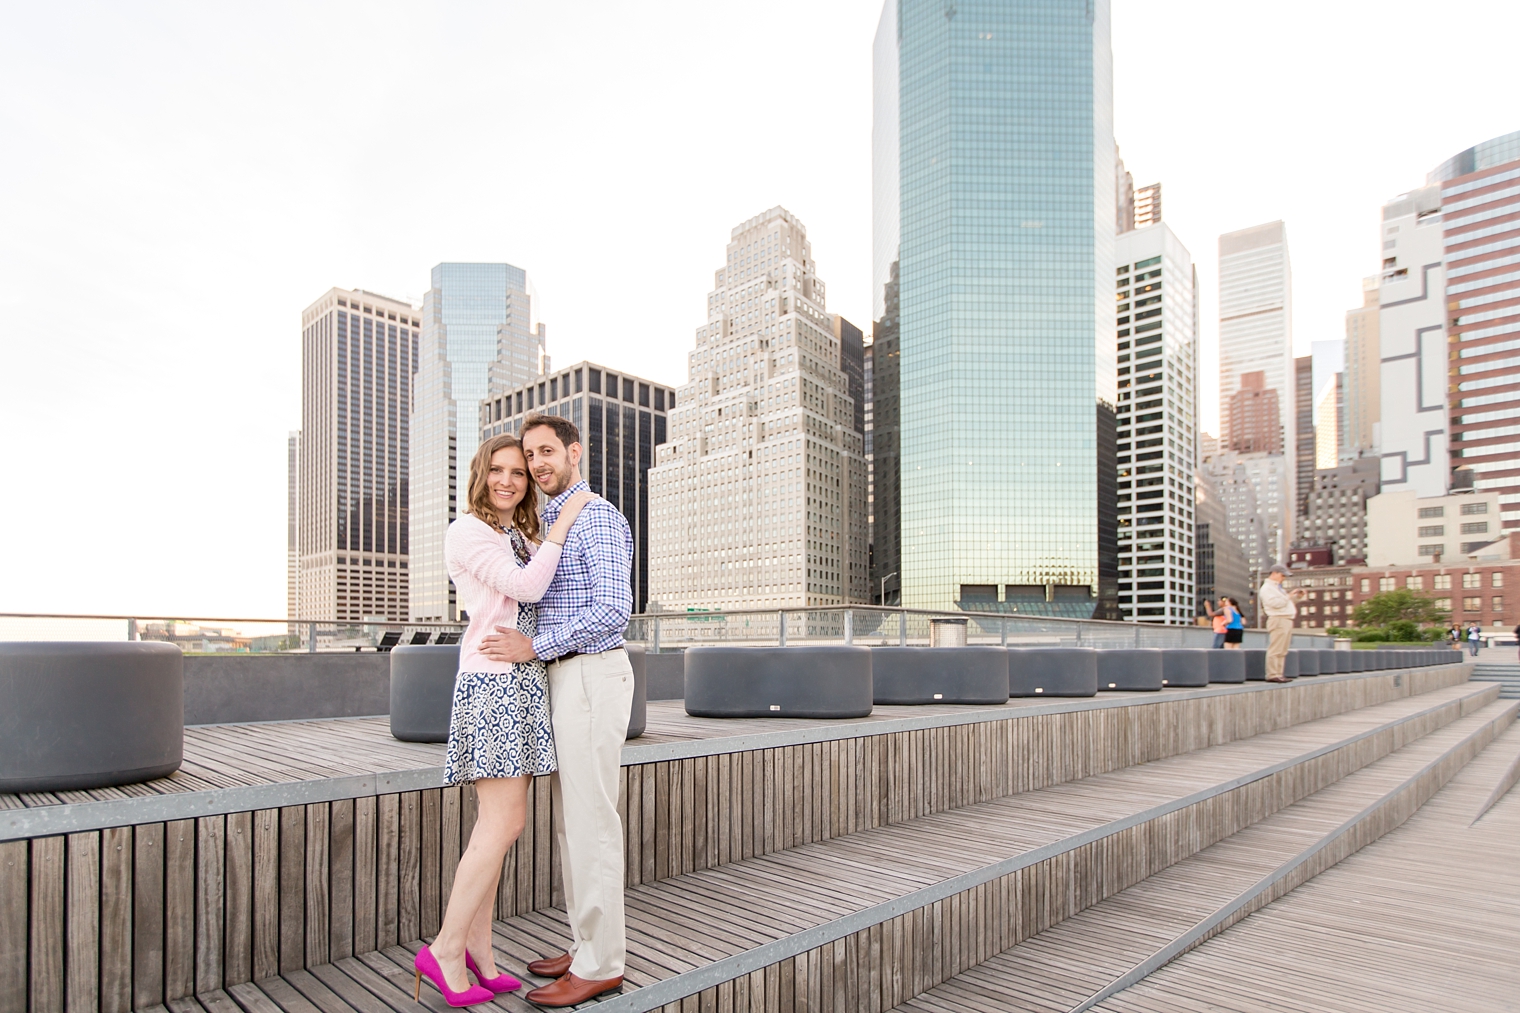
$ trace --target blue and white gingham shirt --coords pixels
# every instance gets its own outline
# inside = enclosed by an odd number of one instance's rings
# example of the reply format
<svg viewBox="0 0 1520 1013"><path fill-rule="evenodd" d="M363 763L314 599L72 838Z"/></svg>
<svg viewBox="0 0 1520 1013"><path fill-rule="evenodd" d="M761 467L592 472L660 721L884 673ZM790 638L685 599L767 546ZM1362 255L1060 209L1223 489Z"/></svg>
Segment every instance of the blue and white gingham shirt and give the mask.
<svg viewBox="0 0 1520 1013"><path fill-rule="evenodd" d="M538 605L538 631L532 642L538 658L548 661L571 652L597 653L622 647L632 607L630 576L633 553L631 530L624 516L608 501L598 496L585 506L567 536L554 578ZM549 501L542 513L545 531L555 522L566 499L590 487L580 480Z"/></svg>

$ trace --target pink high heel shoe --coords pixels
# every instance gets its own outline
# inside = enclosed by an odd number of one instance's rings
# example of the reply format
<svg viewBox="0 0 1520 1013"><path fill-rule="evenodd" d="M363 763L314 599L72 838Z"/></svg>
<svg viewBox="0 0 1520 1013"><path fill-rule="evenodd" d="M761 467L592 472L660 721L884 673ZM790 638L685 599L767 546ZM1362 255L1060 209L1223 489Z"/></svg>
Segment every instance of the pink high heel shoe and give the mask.
<svg viewBox="0 0 1520 1013"><path fill-rule="evenodd" d="M424 945L413 960L416 973L414 1000L420 1002L420 988L422 977L425 976L438 988L450 1007L464 1007L492 1001L495 993L479 985L473 985L460 992L455 992L450 989L440 966L428 947Z"/></svg>
<svg viewBox="0 0 1520 1013"><path fill-rule="evenodd" d="M480 985L495 994L503 994L517 990L522 986L522 982L509 974L504 973L490 979L484 977L473 957L467 950L465 956L466 965L468 970L475 975Z"/></svg>

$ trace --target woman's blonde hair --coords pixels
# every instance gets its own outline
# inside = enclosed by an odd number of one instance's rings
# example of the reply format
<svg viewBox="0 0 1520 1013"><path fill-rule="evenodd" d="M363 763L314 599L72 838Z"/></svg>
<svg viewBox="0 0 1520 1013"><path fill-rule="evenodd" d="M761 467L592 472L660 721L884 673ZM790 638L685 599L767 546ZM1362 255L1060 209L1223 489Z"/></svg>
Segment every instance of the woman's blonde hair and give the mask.
<svg viewBox="0 0 1520 1013"><path fill-rule="evenodd" d="M467 505L467 512L499 531L503 530L487 481L492 457L501 449L514 448L521 452L521 444L515 436L504 434L484 440L479 446L470 465ZM526 494L513 510L512 526L532 542L539 542L540 520L537 508L537 488L529 475Z"/></svg>

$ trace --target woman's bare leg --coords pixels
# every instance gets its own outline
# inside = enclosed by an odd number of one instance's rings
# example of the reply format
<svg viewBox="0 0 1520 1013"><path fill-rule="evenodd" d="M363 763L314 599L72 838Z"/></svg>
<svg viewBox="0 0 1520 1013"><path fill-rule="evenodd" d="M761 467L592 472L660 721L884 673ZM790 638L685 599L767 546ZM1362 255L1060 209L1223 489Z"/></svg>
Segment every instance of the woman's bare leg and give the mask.
<svg viewBox="0 0 1520 1013"><path fill-rule="evenodd" d="M490 976L495 967L487 967L481 958L489 955L490 913L505 854L523 829L529 777L483 779L475 783L478 805L477 819L468 846L460 860L441 928L430 948L441 966L450 989L461 990L468 986L464 957L466 945L478 936L482 910L484 910L485 944L483 952L472 947L483 972Z"/></svg>

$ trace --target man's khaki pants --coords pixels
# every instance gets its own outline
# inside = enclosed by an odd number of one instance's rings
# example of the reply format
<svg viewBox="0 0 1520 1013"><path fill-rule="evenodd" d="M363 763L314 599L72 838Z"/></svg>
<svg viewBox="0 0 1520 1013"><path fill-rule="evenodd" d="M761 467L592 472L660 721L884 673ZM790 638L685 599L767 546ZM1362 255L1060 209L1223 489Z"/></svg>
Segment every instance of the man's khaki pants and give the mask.
<svg viewBox="0 0 1520 1013"><path fill-rule="evenodd" d="M633 696L633 673L627 652L620 648L551 663L547 666L558 769L551 777L554 829L561 862L571 937L572 973L584 980L600 981L623 976L626 954L623 827L617 811L620 758L628 727Z"/></svg>
<svg viewBox="0 0 1520 1013"><path fill-rule="evenodd" d="M1294 616L1268 617L1266 628L1270 637L1265 661L1266 679L1282 678L1286 655L1290 647L1292 634L1294 627Z"/></svg>

